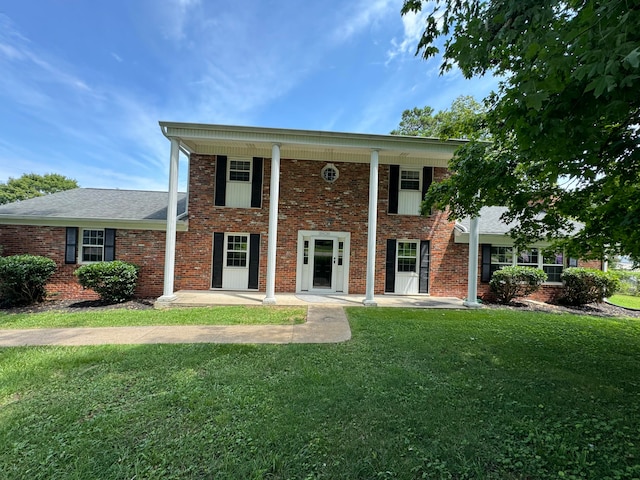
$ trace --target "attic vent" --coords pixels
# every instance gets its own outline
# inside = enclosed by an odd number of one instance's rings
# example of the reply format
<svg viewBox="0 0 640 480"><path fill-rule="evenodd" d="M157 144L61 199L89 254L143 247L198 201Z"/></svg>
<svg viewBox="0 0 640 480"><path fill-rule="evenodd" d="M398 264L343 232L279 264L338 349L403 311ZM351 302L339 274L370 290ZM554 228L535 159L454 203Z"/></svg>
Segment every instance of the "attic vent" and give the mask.
<svg viewBox="0 0 640 480"><path fill-rule="evenodd" d="M332 163L328 163L323 167L321 171L321 175L324 180L329 183L333 183L337 180L339 176L339 172L336 166Z"/></svg>

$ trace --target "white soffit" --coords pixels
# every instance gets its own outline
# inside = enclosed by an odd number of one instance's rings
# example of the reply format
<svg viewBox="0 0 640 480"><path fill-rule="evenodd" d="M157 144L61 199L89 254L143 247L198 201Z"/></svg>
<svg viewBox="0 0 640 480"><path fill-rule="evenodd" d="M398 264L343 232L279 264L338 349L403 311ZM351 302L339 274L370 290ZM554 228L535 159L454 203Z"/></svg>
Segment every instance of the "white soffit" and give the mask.
<svg viewBox="0 0 640 480"><path fill-rule="evenodd" d="M234 156L254 156L270 158L273 143L281 145L281 157L285 158L340 162L369 163L372 150L379 150L379 159L381 164L406 164L446 166L456 148L465 142L455 140L445 141L430 138L386 135L378 135L250 127L192 124L168 122L159 122L165 136L178 138L184 146L193 153L211 155L220 154Z"/></svg>

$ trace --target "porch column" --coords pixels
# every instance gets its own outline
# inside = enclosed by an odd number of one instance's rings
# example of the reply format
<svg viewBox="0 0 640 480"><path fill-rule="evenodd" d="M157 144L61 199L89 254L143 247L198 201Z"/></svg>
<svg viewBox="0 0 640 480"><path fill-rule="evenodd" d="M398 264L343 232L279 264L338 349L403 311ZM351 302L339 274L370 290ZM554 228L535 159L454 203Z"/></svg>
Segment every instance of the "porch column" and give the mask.
<svg viewBox="0 0 640 480"><path fill-rule="evenodd" d="M166 238L164 272L164 282L163 295L157 300L168 302L175 300L174 287L175 256L176 238L177 209L178 193L178 179L179 157L180 144L178 139L171 138L169 185L167 214Z"/></svg>
<svg viewBox="0 0 640 480"><path fill-rule="evenodd" d="M478 267L478 256L479 236L478 217L472 217L470 221L469 248L468 273L468 287L467 300L462 304L470 308L478 308L482 306L477 301L477 289Z"/></svg>
<svg viewBox="0 0 640 480"><path fill-rule="evenodd" d="M266 296L262 302L266 305L276 305L275 292L276 261L277 241L278 213L279 193L280 159L280 145L275 143L272 147L271 172L270 189L270 200L268 234L267 270L266 287Z"/></svg>
<svg viewBox="0 0 640 480"><path fill-rule="evenodd" d="M376 306L377 304L374 299L375 275L376 242L377 232L377 210L378 188L378 174L379 150L372 150L371 154L370 169L369 194L368 219L368 233L367 256L366 285L366 296L363 302L364 306Z"/></svg>

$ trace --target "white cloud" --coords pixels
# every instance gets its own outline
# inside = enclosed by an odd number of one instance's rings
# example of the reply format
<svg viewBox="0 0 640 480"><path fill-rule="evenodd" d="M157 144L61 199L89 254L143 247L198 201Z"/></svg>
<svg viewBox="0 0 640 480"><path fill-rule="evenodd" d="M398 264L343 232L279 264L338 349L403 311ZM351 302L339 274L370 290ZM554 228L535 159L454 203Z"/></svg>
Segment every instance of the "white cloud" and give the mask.
<svg viewBox="0 0 640 480"><path fill-rule="evenodd" d="M346 18L336 26L330 37L333 43L342 43L361 32L392 12L397 13L400 9L398 0L365 0L357 3L352 8L341 11L339 15Z"/></svg>
<svg viewBox="0 0 640 480"><path fill-rule="evenodd" d="M409 12L402 16L403 30L403 37L399 40L394 37L391 41L392 48L387 53L387 64L398 56L409 55L414 55L418 43L425 29L427 14L424 7L422 11L417 12Z"/></svg>

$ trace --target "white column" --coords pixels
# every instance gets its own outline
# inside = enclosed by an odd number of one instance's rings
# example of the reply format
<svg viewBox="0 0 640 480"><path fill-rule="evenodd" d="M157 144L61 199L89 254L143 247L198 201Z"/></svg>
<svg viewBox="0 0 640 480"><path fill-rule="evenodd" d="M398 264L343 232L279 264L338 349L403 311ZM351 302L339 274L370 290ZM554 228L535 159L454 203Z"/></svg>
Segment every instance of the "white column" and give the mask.
<svg viewBox="0 0 640 480"><path fill-rule="evenodd" d="M270 189L270 200L268 234L267 270L266 287L266 296L263 301L263 304L268 305L276 304L275 293L276 262L277 244L278 211L279 193L280 159L280 145L275 143L272 147L271 172Z"/></svg>
<svg viewBox="0 0 640 480"><path fill-rule="evenodd" d="M479 234L478 217L472 217L470 221L469 248L468 273L468 288L467 299L463 304L468 307L473 308L477 308L482 306L477 301L477 289L478 267L478 260Z"/></svg>
<svg viewBox="0 0 640 480"><path fill-rule="evenodd" d="M169 188L167 212L166 240L165 253L164 276L164 283L163 294L158 300L167 302L175 300L174 287L175 255L178 190L179 151L180 149L179 141L175 138L171 138L170 166L169 179Z"/></svg>
<svg viewBox="0 0 640 480"><path fill-rule="evenodd" d="M376 306L377 304L374 299L375 277L376 238L377 236L377 210L378 188L378 172L379 154L378 150L371 151L370 171L369 194L368 221L367 268L366 275L366 296L363 302L364 306Z"/></svg>

